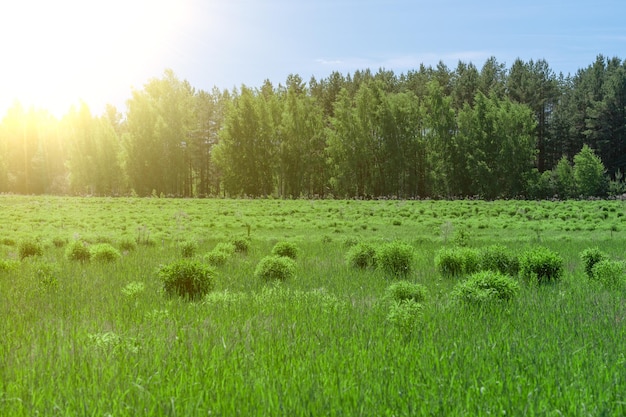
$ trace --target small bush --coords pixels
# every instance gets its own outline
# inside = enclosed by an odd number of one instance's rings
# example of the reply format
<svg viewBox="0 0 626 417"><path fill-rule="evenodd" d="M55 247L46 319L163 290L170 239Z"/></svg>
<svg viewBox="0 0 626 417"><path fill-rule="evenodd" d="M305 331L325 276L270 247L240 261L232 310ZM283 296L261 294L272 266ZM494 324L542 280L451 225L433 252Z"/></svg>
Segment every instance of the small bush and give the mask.
<svg viewBox="0 0 626 417"><path fill-rule="evenodd" d="M214 249L205 255L205 259L210 265L215 266L220 266L225 264L232 256L235 252L235 246L231 243L222 243L217 244Z"/></svg>
<svg viewBox="0 0 626 417"><path fill-rule="evenodd" d="M396 241L397 242L386 243L380 246L376 252L376 266L385 272L397 276L403 276L409 274L412 269L412 264L414 255L414 251L413 247L405 243Z"/></svg>
<svg viewBox="0 0 626 417"><path fill-rule="evenodd" d="M198 247L197 246L196 242L192 241L185 241L180 243L181 256L185 258L192 258L196 253Z"/></svg>
<svg viewBox="0 0 626 417"><path fill-rule="evenodd" d="M283 256L271 255L273 256L267 256L261 259L254 272L255 277L262 279L264 281L270 281L275 280L284 281L292 278L295 276L296 268L296 262L291 258Z"/></svg>
<svg viewBox="0 0 626 417"><path fill-rule="evenodd" d="M596 247L592 248L588 248L584 250L580 253L580 258L584 265L585 271L588 278L593 279L593 268L596 263L609 259L608 255Z"/></svg>
<svg viewBox="0 0 626 417"><path fill-rule="evenodd" d="M507 248L501 245L493 245L483 248L479 251L480 257L480 262L481 270L485 270L489 271L498 272L505 274L516 275L519 271L519 261Z"/></svg>
<svg viewBox="0 0 626 417"><path fill-rule="evenodd" d="M58 266L54 263L42 262L34 262L31 266L31 273L33 280L37 282L40 289L44 290L57 288L58 284L58 277L60 273Z"/></svg>
<svg viewBox="0 0 626 417"><path fill-rule="evenodd" d="M120 252L116 249L109 243L99 243L91 246L89 248L90 259L97 262L107 263L108 262L114 262L121 258Z"/></svg>
<svg viewBox="0 0 626 417"><path fill-rule="evenodd" d="M201 298L214 288L214 271L211 267L192 260L182 259L169 264L159 267L157 271L157 276L162 280L165 293L171 296L176 295L191 300L196 300Z"/></svg>
<svg viewBox="0 0 626 417"><path fill-rule="evenodd" d="M609 289L618 289L624 286L626 282L626 264L622 262L613 261L606 259L595 263L592 269L592 277Z"/></svg>
<svg viewBox="0 0 626 417"><path fill-rule="evenodd" d="M235 252L242 253L247 253L249 249L250 245L250 239L246 237L234 237L231 242L235 249Z"/></svg>
<svg viewBox="0 0 626 417"><path fill-rule="evenodd" d="M90 260L91 254L88 245L84 242L80 240L75 240L70 243L66 248L65 253L66 258L71 261L76 261L85 262Z"/></svg>
<svg viewBox="0 0 626 417"><path fill-rule="evenodd" d="M419 319L422 311L422 305L419 303L412 300L405 300L407 301L395 302L391 306L388 314L386 318L388 322L405 335L410 335Z"/></svg>
<svg viewBox="0 0 626 417"><path fill-rule="evenodd" d="M515 297L519 292L519 284L511 277L500 272L486 271L481 271L471 275L468 279L457 284L452 293L452 297L456 300L470 304L482 304L494 301L508 301Z"/></svg>
<svg viewBox="0 0 626 417"><path fill-rule="evenodd" d="M281 256L290 258L294 260L298 257L299 249L294 243L290 242L282 241L284 242L279 242L275 244L271 252L274 256Z"/></svg>
<svg viewBox="0 0 626 417"><path fill-rule="evenodd" d="M473 249L460 247L450 249L446 248L440 250L435 257L435 266L437 271L442 275L448 277L454 277L473 273L480 270L481 260L479 252Z"/></svg>
<svg viewBox="0 0 626 417"><path fill-rule="evenodd" d="M373 246L364 242L362 242L350 247L346 255L346 262L352 267L362 269L373 267L375 264L376 249Z"/></svg>
<svg viewBox="0 0 626 417"><path fill-rule="evenodd" d="M18 253L20 260L22 260L28 257L41 256L43 253L43 247L40 241L34 240L24 240L19 243L18 248Z"/></svg>
<svg viewBox="0 0 626 417"><path fill-rule="evenodd" d="M0 241L3 245L10 246L16 246L17 242L13 239L11 238L5 237L0 240Z"/></svg>
<svg viewBox="0 0 626 417"><path fill-rule="evenodd" d="M410 282L408 281L402 280L393 283L385 290L385 297L396 302L411 300L418 303L421 303L425 301L427 293L426 287L420 284Z"/></svg>
<svg viewBox="0 0 626 417"><path fill-rule="evenodd" d="M67 244L68 240L67 238L57 236L52 239L52 241L53 245L58 248L64 247Z"/></svg>
<svg viewBox="0 0 626 417"><path fill-rule="evenodd" d="M0 273L5 272L11 272L16 271L19 267L19 262L14 260L9 260L4 259L0 260Z"/></svg>
<svg viewBox="0 0 626 417"><path fill-rule="evenodd" d="M561 277L563 273L563 268L564 262L563 258L551 250L545 247L539 246L526 251L520 256L520 276L528 281L540 283L546 283L557 282Z"/></svg>

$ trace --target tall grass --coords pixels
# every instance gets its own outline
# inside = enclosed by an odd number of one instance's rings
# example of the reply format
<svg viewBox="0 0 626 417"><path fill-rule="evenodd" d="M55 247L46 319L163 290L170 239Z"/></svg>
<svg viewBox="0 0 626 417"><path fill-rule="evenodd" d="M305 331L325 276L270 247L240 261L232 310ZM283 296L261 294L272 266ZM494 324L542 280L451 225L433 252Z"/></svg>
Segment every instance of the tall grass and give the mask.
<svg viewBox="0 0 626 417"><path fill-rule="evenodd" d="M54 415L177 416L212 415L408 415L626 415L626 360L622 349L626 334L626 308L624 288L609 289L587 280L579 254L588 247L598 247L616 260L624 260L624 234L601 229L564 231L570 217L595 212L599 204L615 207L606 222L623 221L621 202L450 202L264 201L130 199L126 200L14 197L0 196L0 232L9 243L38 238L43 244L43 255L18 261L17 245L0 245L1 258L13 265L0 271L0 416ZM515 253L540 245L551 248L564 258L564 275L560 281L544 287L520 280L520 292L510 302L475 305L454 302L453 289L462 277L442 277L435 269L435 253L453 243L442 235L442 227L466 230L468 245L477 249L499 243ZM418 316L400 329L387 319L392 307L386 293L396 279L374 269L356 269L346 263L347 237L376 246L399 240L415 248L411 272L401 279L424 286L428 292ZM214 289L200 301L166 296L156 272L160 266L180 259L180 237L198 244L196 260L219 244L245 232L246 223L252 225L248 252L236 252L215 270ZM283 239L298 244L297 276L285 282L265 282L254 277L255 266ZM51 243L57 236L94 243L106 236L123 255L115 263L73 262L65 257L65 249ZM54 286L42 286L35 269L42 263L51 264L58 283ZM121 243L144 237L148 229L155 245L138 244L132 251L120 249ZM533 221L542 225L541 234L531 229ZM391 224L402 212L402 226Z"/></svg>

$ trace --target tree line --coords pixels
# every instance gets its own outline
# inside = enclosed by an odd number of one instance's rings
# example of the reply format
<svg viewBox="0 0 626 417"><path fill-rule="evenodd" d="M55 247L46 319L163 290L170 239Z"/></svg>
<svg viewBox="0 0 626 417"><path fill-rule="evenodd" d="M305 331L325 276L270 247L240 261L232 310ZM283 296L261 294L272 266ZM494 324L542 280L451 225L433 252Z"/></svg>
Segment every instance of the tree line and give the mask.
<svg viewBox="0 0 626 417"><path fill-rule="evenodd" d="M299 75L291 75L277 87L268 81L258 88L244 86L230 90L198 90L169 70L133 92L123 113L111 105L100 115L92 114L86 103L72 109L59 120L43 110L26 109L16 102L0 122L0 192L27 194L177 196L181 197L240 196L375 198L452 198L474 196L485 198L537 198L595 196L625 193L623 174L626 163L626 61L598 56L595 62L571 75L555 74L545 60L515 61L509 68L492 57L479 67L462 61L452 70L442 63L398 75L388 70L365 70L346 75L334 72L324 79L304 81Z"/></svg>

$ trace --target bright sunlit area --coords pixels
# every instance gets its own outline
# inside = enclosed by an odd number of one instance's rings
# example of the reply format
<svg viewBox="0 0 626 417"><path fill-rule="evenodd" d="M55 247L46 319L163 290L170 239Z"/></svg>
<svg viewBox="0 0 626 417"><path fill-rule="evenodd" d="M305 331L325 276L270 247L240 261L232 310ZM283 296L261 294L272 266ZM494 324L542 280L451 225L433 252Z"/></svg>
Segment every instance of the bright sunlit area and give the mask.
<svg viewBox="0 0 626 417"><path fill-rule="evenodd" d="M109 0L105 1L63 0L24 0L0 3L0 50L3 65L0 69L0 112L2 116L17 99L24 107L44 108L57 116L65 114L70 107L82 100L97 112L107 103L121 105L130 94L131 87L140 87L148 79L157 75L173 61L171 57L180 33L191 15L189 1L145 0Z"/></svg>

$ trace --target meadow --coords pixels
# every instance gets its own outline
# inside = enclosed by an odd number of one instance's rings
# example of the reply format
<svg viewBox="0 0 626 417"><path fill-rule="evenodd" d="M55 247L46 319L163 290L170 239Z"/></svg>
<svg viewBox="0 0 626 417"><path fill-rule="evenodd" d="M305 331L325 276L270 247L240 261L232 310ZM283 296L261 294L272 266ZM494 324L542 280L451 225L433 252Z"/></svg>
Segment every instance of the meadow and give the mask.
<svg viewBox="0 0 626 417"><path fill-rule="evenodd" d="M508 415L523 416L626 416L626 292L623 276L610 288L588 277L580 253L594 247L618 263L626 258L626 204L622 201L419 201L167 199L2 196L0 205L0 416L318 416ZM447 276L436 265L437 254L460 247L477 251L498 244L517 258L536 247L548 248L563 259L563 273L559 280L544 285L512 275L520 290L510 300L475 304L460 302L454 291L467 275ZM249 242L247 250L234 252L212 266L215 278L210 292L196 301L166 294L158 272L161 266L185 258L208 264L216 247L241 238ZM395 241L411 247L410 269L400 276L376 267L355 268L346 260L350 249L363 242L377 249ZM256 266L282 241L297 246L295 275L284 281L264 281L255 275ZM390 298L389 288L399 281L420 284L425 291L423 300L409 307ZM71 259L68 249L78 241L87 248L106 244L120 254L106 261ZM38 246L40 251L26 252L27 242Z"/></svg>

